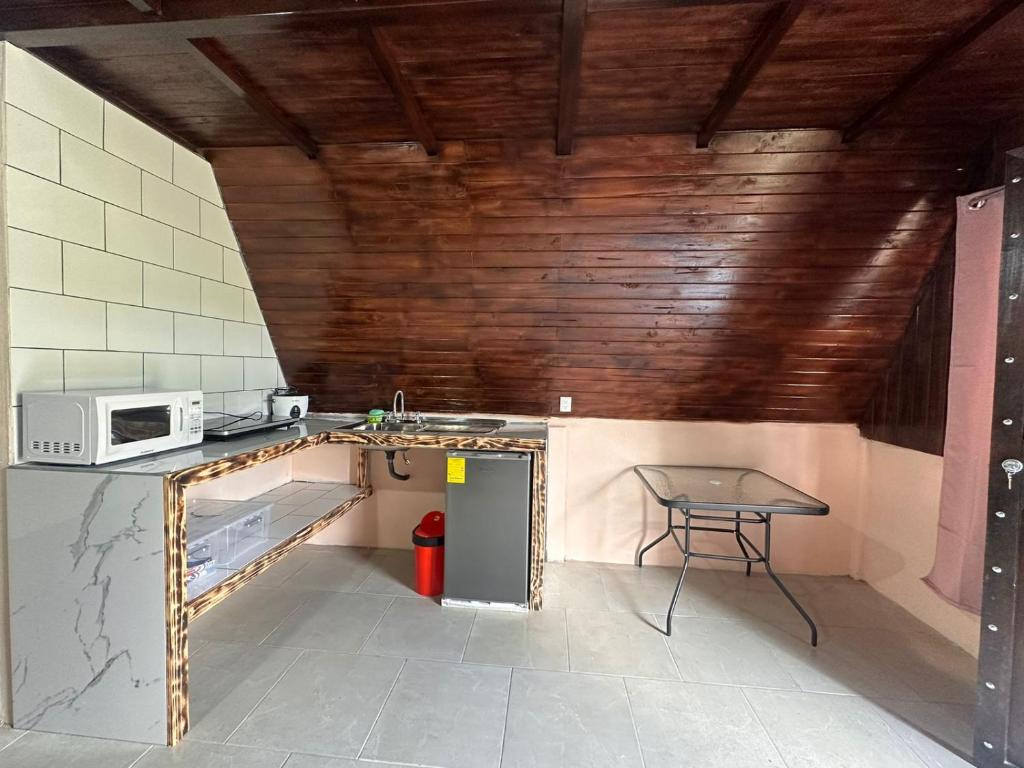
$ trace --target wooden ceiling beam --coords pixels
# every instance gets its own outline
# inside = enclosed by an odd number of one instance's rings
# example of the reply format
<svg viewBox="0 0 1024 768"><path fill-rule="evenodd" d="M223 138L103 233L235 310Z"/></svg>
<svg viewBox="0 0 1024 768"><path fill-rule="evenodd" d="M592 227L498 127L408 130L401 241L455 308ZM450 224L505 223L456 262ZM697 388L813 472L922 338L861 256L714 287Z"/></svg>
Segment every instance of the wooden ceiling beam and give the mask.
<svg viewBox="0 0 1024 768"><path fill-rule="evenodd" d="M407 122L417 140L428 155L435 156L438 152L437 139L410 84L402 72L392 44L383 30L378 27L365 26L360 29L360 37L370 53L380 73L386 81L399 104Z"/></svg>
<svg viewBox="0 0 1024 768"><path fill-rule="evenodd" d="M210 38L201 38L188 41L196 57L215 78L243 100L255 111L277 127L288 139L311 159L315 159L319 153L318 146L305 129L296 123L278 107L250 77L237 64L218 41Z"/></svg>
<svg viewBox="0 0 1024 768"><path fill-rule="evenodd" d="M789 0L778 4L769 11L757 35L746 56L734 70L728 82L699 129L697 137L697 147L702 148L708 147L712 138L738 103L749 86L771 57L784 37L803 10L807 0Z"/></svg>
<svg viewBox="0 0 1024 768"><path fill-rule="evenodd" d="M563 0L561 26L561 47L559 71L559 97L556 136L556 153L561 156L572 154L579 94L585 20L587 9L587 0Z"/></svg>
<svg viewBox="0 0 1024 768"><path fill-rule="evenodd" d="M165 39L219 38L237 35L274 34L358 25L377 25L403 23L432 23L458 19L560 12L562 0L403 0L399 3L376 0L345 4L330 0L266 0L246 4L246 13L240 13L236 0L191 0L187 4L169 0L162 0L162 16L133 14L127 3L123 7L127 15L114 6L109 10L91 6L89 15L76 15L65 9L56 15L47 9L4 12L0 17L0 38L24 48L71 46Z"/></svg>
<svg viewBox="0 0 1024 768"><path fill-rule="evenodd" d="M950 60L1024 3L1024 0L1002 0L984 15L958 34L954 36L911 70L892 90L862 113L847 126L843 133L843 142L848 143L854 141L873 125L893 110L920 82L937 71Z"/></svg>

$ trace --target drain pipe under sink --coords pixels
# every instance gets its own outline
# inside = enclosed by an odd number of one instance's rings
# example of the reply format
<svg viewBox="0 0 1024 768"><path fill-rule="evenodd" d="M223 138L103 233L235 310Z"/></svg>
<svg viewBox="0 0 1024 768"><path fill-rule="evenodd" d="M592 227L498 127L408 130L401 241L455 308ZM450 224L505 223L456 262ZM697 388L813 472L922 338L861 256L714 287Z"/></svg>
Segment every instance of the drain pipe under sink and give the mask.
<svg viewBox="0 0 1024 768"><path fill-rule="evenodd" d="M395 460L397 451L393 450L386 450L385 454L387 461L389 474L392 478L403 481L406 481L410 479L411 475L407 474L402 474L396 471L395 466ZM402 451L404 461L406 465L410 464L406 451Z"/></svg>

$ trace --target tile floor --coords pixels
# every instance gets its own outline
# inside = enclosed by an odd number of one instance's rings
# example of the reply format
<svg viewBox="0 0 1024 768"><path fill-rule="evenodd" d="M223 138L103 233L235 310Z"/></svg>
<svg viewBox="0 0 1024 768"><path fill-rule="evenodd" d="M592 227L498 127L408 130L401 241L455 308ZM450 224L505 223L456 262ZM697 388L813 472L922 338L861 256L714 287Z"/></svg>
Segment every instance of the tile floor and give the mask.
<svg viewBox="0 0 1024 768"><path fill-rule="evenodd" d="M806 643L806 627L764 576L691 570L670 639L659 633L675 579L675 570L577 563L548 564L544 611L527 615L441 608L411 591L411 552L306 546L197 621L190 630L192 730L182 745L172 749L84 738L0 730L0 768L163 768L383 768L412 765L445 768L950 768L969 765L955 753L970 750L974 661L867 586L844 578L789 577L788 583L820 621L823 640L816 651Z"/></svg>

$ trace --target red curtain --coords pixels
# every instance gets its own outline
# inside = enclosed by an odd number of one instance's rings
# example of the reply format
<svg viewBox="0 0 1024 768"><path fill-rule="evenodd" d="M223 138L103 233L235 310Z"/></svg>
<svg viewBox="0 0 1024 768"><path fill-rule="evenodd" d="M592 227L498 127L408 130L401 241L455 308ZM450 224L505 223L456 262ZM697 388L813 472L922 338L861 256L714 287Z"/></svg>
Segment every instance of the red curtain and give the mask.
<svg viewBox="0 0 1024 768"><path fill-rule="evenodd" d="M999 192L987 198L982 208L971 208L969 203L979 195L963 197L957 200L956 252L950 368L939 526L935 562L926 582L950 603L979 614L981 605L994 377L996 354L996 331L1002 234L1003 194Z"/></svg>

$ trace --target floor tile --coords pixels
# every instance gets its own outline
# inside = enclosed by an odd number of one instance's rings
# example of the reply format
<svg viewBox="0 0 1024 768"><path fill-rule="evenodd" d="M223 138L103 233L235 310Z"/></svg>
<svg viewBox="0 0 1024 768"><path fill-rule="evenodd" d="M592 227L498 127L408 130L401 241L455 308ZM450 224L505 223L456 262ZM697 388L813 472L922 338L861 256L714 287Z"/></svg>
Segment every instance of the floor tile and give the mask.
<svg viewBox="0 0 1024 768"><path fill-rule="evenodd" d="M385 615L364 646L362 653L444 661L457 661L461 659L467 643L476 611L463 608L441 607L432 601L412 598L395 598Z"/></svg>
<svg viewBox="0 0 1024 768"><path fill-rule="evenodd" d="M305 653L244 721L230 739L230 743L282 750L356 758L404 663L400 659L334 654L310 651Z"/></svg>
<svg viewBox="0 0 1024 768"><path fill-rule="evenodd" d="M302 605L276 630L266 639L265 644L298 648L342 652L357 652L383 617L393 598L385 596L327 592L309 593Z"/></svg>
<svg viewBox="0 0 1024 768"><path fill-rule="evenodd" d="M881 700L872 702L876 713L906 742L920 759L931 768L968 768L972 764L962 756L969 756L973 748L973 707L969 705L912 701Z"/></svg>
<svg viewBox="0 0 1024 768"><path fill-rule="evenodd" d="M603 610L608 610L608 602L599 569L570 562L562 563L545 563L544 572L543 603L546 608L573 608Z"/></svg>
<svg viewBox="0 0 1024 768"><path fill-rule="evenodd" d="M359 588L359 592L410 597L420 597L413 588L415 563L413 551L408 550L378 550L372 557L373 569Z"/></svg>
<svg viewBox="0 0 1024 768"><path fill-rule="evenodd" d="M309 562L300 570L283 584L284 588L326 591L355 592L372 570L371 552L367 550L354 548L330 547L319 547L315 550L311 550Z"/></svg>
<svg viewBox="0 0 1024 768"><path fill-rule="evenodd" d="M463 660L469 662L558 671L568 671L568 648L565 612L559 608L525 613L480 610L477 614Z"/></svg>
<svg viewBox="0 0 1024 768"><path fill-rule="evenodd" d="M189 657L190 728L186 738L201 741L223 742L299 656L301 650L212 642Z"/></svg>
<svg viewBox="0 0 1024 768"><path fill-rule="evenodd" d="M502 763L503 768L641 768L642 760L630 713L625 687L621 678L568 673L516 669L513 673Z"/></svg>
<svg viewBox="0 0 1024 768"><path fill-rule="evenodd" d="M390 763L364 761L345 758L336 758L293 753L289 758L284 768L404 768L406 767Z"/></svg>
<svg viewBox="0 0 1024 768"><path fill-rule="evenodd" d="M977 671L977 660L935 632L909 634L888 629L872 628L835 628L830 630L829 644L843 649L850 654L855 654L865 662L894 676L911 688L924 701L974 703Z"/></svg>
<svg viewBox="0 0 1024 768"><path fill-rule="evenodd" d="M789 768L923 768L923 764L910 748L874 711L869 702L858 697L799 692L746 689L744 693Z"/></svg>
<svg viewBox="0 0 1024 768"><path fill-rule="evenodd" d="M281 768L288 757L288 752L274 752L246 747L206 743L195 741L186 741L172 748L155 747L139 760L134 768L172 768L176 766L191 768Z"/></svg>
<svg viewBox="0 0 1024 768"><path fill-rule="evenodd" d="M316 500L320 498L324 495L325 491L321 490L312 490L307 489L300 490L283 497L288 504L299 505L303 505Z"/></svg>
<svg viewBox="0 0 1024 768"><path fill-rule="evenodd" d="M626 679L626 685L646 768L708 768L719 766L734 768L785 768L781 757L755 716L741 689L733 687L632 679Z"/></svg>
<svg viewBox="0 0 1024 768"><path fill-rule="evenodd" d="M307 548L301 546L293 549L283 558L277 562L250 582L250 586L259 586L273 588L280 587L292 576L307 565L311 558Z"/></svg>
<svg viewBox="0 0 1024 768"><path fill-rule="evenodd" d="M622 611L636 613L667 613L678 579L680 569L676 569L654 566L648 566L643 568L601 570L600 575L607 599L608 607L613 611ZM694 615L694 610L689 600L689 594L693 591L691 582L700 578L691 570L684 581L684 585L673 615Z"/></svg>
<svg viewBox="0 0 1024 768"><path fill-rule="evenodd" d="M8 727L0 726L0 750L4 749L19 738L26 733L26 731L15 729Z"/></svg>
<svg viewBox="0 0 1024 768"><path fill-rule="evenodd" d="M500 759L511 670L507 668L411 660L406 663L360 757L400 762L442 766L446 768L497 768Z"/></svg>
<svg viewBox="0 0 1024 768"><path fill-rule="evenodd" d="M668 645L674 657L682 679L691 682L730 684L793 689L798 687L794 678L772 653L767 628L755 623L721 619L679 617L673 621L673 635L668 638Z"/></svg>
<svg viewBox="0 0 1024 768"><path fill-rule="evenodd" d="M587 672L678 680L679 676L657 620L653 615L588 611L568 609L566 615L570 669L574 672Z"/></svg>
<svg viewBox="0 0 1024 768"><path fill-rule="evenodd" d="M278 627L301 603L294 595L280 590L247 585L210 609L189 626L190 638L210 641L259 643Z"/></svg>
<svg viewBox="0 0 1024 768"><path fill-rule="evenodd" d="M25 734L0 751L0 768L53 768L57 766L64 768L127 768L148 749L147 745L33 731Z"/></svg>
<svg viewBox="0 0 1024 768"><path fill-rule="evenodd" d="M859 695L865 697L902 698L918 698L913 689L890 671L865 658L858 648L852 648L836 642L835 631L830 628L823 628L817 648L811 646L806 632L802 627L790 632L768 625L759 625L760 636L764 638L765 646L782 669L791 676L801 690L815 692Z"/></svg>

